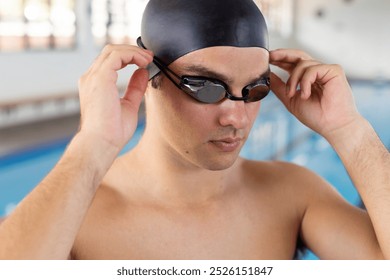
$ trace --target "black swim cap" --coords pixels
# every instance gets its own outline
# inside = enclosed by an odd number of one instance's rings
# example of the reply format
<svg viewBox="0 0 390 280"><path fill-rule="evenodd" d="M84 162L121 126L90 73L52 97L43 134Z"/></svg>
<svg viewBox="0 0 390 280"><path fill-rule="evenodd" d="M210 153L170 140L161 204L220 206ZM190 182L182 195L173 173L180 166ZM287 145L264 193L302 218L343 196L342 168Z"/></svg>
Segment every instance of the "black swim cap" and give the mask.
<svg viewBox="0 0 390 280"><path fill-rule="evenodd" d="M141 30L141 38L138 39L138 44L143 47L153 51L155 56L167 65L184 55L193 51L209 47L220 46L247 47L260 47L268 50L268 33L266 23L263 16L255 3L251 0L150 0L147 5L143 15ZM156 75L159 71L157 67L149 67L150 78Z"/></svg>

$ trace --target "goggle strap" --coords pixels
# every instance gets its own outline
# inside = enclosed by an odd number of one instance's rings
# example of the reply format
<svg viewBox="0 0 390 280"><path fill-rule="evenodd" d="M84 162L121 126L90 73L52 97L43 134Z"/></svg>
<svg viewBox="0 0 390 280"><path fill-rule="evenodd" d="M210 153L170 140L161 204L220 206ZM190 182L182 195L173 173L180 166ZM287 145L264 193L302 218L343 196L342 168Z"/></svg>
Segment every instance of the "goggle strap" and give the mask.
<svg viewBox="0 0 390 280"><path fill-rule="evenodd" d="M175 73L172 73L169 68L164 68L159 61L155 58L154 57L153 61L155 65L159 68L161 72L165 74L165 75L178 89L182 90L181 86L175 81L174 80L170 75L171 74L172 74L176 77L180 79Z"/></svg>

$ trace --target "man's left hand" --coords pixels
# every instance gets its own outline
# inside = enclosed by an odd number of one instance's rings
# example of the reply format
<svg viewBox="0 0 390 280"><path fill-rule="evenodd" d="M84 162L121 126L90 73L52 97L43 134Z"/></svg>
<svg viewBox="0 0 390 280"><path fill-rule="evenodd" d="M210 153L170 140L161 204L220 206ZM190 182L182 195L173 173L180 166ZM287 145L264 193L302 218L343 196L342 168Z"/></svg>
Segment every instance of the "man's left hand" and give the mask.
<svg viewBox="0 0 390 280"><path fill-rule="evenodd" d="M271 89L283 103L289 111L308 127L319 133L327 139L336 133L345 129L352 123L361 119L361 117L356 108L351 90L343 70L339 65L328 65L315 60L305 53L299 50L283 49L279 49L270 52L270 64L274 65L288 72L289 78L285 84L275 73L271 73Z"/></svg>

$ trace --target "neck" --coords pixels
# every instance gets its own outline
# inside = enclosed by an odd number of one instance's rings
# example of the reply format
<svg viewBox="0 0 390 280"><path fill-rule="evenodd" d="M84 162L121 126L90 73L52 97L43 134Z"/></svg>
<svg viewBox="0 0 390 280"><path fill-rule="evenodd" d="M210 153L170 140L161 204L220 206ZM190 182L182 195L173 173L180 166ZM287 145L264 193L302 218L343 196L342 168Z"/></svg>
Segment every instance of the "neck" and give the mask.
<svg viewBox="0 0 390 280"><path fill-rule="evenodd" d="M137 170L145 171L145 185L148 189L149 195L165 202L176 204L191 205L207 203L216 200L225 195L230 191L227 183L232 180L228 176L237 165L239 160L231 167L225 170L215 171L208 170L193 164L185 160L170 147L164 144L163 141L157 141L155 135L150 135L146 130L138 145L124 158L132 166L137 165Z"/></svg>

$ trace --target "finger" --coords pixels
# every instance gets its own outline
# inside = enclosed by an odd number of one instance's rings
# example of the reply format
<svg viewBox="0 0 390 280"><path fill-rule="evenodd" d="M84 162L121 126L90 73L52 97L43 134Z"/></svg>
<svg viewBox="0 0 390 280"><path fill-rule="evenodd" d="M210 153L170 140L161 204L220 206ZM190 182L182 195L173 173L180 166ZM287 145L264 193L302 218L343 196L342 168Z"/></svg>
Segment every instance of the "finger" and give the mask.
<svg viewBox="0 0 390 280"><path fill-rule="evenodd" d="M122 50L124 51L128 50L129 51L133 51L138 53L148 58L151 56L153 56L153 52L149 50L146 50L137 46L129 45L123 45L117 44L119 45L113 44L107 44L103 49L101 53L101 56L103 60L107 57L114 51Z"/></svg>
<svg viewBox="0 0 390 280"><path fill-rule="evenodd" d="M274 65L285 71L291 75L295 69L297 65L303 61L310 60L312 60L310 56L304 52L300 50L290 49L278 49L270 52L270 64ZM290 89L296 89L295 88L297 87L290 87ZM292 94L295 92L292 90L291 93Z"/></svg>
<svg viewBox="0 0 390 280"><path fill-rule="evenodd" d="M293 69L294 69L296 64L294 63L278 62L271 62L269 63L289 73L290 75Z"/></svg>
<svg viewBox="0 0 390 280"><path fill-rule="evenodd" d="M153 51L146 49L140 49L147 53L153 57L154 55Z"/></svg>
<svg viewBox="0 0 390 280"><path fill-rule="evenodd" d="M308 60L312 59L309 55L304 52L300 50L292 49L278 49L270 52L270 62L273 64L275 62L293 63L297 63L301 61L302 60Z"/></svg>
<svg viewBox="0 0 390 280"><path fill-rule="evenodd" d="M137 52L125 50L113 50L104 61L101 66L101 70L116 71L117 71L124 68L125 67L130 64L134 64L140 67L145 67L152 62L153 58L151 56L147 57L144 56Z"/></svg>
<svg viewBox="0 0 390 280"><path fill-rule="evenodd" d="M101 53L95 60L88 71L89 72L91 72L99 70L106 59L114 52L122 51L126 52L126 51L139 54L140 55L146 58L148 61L153 59L153 52L146 50L140 48L136 46L124 45L115 45L109 44L104 47Z"/></svg>
<svg viewBox="0 0 390 280"><path fill-rule="evenodd" d="M279 76L278 77L275 73L271 72L271 77L270 75L271 81L271 89L282 103L288 108L289 101L290 99L286 93L286 85Z"/></svg>
<svg viewBox="0 0 390 280"><path fill-rule="evenodd" d="M133 108L137 108L139 107L147 87L149 74L147 70L142 68L140 68L135 71L132 76L128 85L125 93L123 99L127 101L131 104Z"/></svg>
<svg viewBox="0 0 390 280"><path fill-rule="evenodd" d="M301 87L303 92L302 97L303 99L307 99L311 96L313 88L318 89L316 90L322 91L325 84L334 78L336 78L338 75L337 69L331 65L323 64L319 64L321 65L316 65L311 67L307 69L301 80Z"/></svg>
<svg viewBox="0 0 390 280"><path fill-rule="evenodd" d="M292 72L291 75L287 81L286 84L288 91L288 96L291 97L296 93L299 84L302 77L307 69L315 65L319 65L321 63L320 62L312 60L307 60L299 62ZM301 89L301 95L303 92L301 87Z"/></svg>

